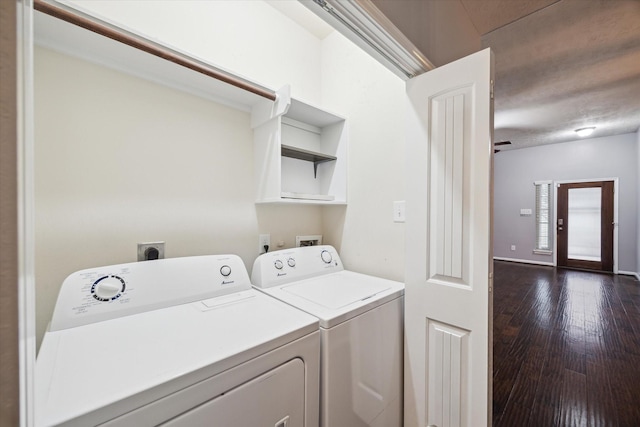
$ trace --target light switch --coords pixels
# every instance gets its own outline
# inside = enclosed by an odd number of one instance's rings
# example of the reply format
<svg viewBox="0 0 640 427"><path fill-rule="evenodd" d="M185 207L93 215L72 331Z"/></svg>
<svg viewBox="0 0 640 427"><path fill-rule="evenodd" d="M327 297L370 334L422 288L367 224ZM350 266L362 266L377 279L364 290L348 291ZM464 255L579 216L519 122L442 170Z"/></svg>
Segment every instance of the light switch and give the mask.
<svg viewBox="0 0 640 427"><path fill-rule="evenodd" d="M405 221L405 201L394 201L393 204L393 221L399 223L404 223Z"/></svg>

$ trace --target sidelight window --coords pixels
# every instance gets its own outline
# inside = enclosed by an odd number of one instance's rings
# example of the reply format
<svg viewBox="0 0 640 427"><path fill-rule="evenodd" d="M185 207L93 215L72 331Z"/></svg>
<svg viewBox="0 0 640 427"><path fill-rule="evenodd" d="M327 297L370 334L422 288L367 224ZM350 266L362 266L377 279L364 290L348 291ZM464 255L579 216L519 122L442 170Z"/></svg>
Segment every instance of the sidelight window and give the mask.
<svg viewBox="0 0 640 427"><path fill-rule="evenodd" d="M535 185L535 208L536 230L536 240L535 251L540 252L547 253L551 251L550 242L550 203L551 181L539 181L534 183Z"/></svg>

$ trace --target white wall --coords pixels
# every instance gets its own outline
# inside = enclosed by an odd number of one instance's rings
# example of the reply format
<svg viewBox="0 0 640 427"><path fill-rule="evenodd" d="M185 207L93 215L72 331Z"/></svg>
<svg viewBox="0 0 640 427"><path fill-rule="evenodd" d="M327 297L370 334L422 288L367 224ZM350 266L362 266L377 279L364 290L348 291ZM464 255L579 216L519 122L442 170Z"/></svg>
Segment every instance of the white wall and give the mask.
<svg viewBox="0 0 640 427"><path fill-rule="evenodd" d="M254 0L183 1L179 0L131 0L123 1L101 0L62 0L64 2L121 27L172 47L273 89L278 89L287 84L291 84L293 97L316 104L320 99L320 40L265 2Z"/></svg>
<svg viewBox="0 0 640 427"><path fill-rule="evenodd" d="M167 257L220 253L235 253L241 256L249 269L258 253L257 235L261 232L271 232L273 241L284 240L291 246L295 244L295 234L318 234L322 232L320 210L315 207L256 207L253 174L252 134L249 114L159 85L47 50L37 48L35 55L35 158L37 326L39 340L51 315L59 287L66 275L79 269L100 265L136 261L136 242L165 240Z"/></svg>
<svg viewBox="0 0 640 427"><path fill-rule="evenodd" d="M260 1L180 2L179 12L174 1L82 2L106 15L177 45L183 51L194 50L208 61L274 89L290 82L294 97L317 104L348 118L349 133L349 207L254 205L252 136L248 114L175 90L44 49L36 49L36 192L37 338L39 342L51 315L60 283L70 272L98 265L134 261L137 241L166 240L166 257L216 253L239 253L249 270L258 253L257 234L271 232L272 244L284 239L286 248L294 245L298 234L324 234L325 242L339 247L348 268L402 281L404 272L404 225L392 223L392 201L404 199L404 139L401 100L404 95L404 83L336 32L323 42Z"/></svg>
<svg viewBox="0 0 640 427"><path fill-rule="evenodd" d="M405 180L404 166L405 162L404 113L405 83L335 31L323 41L322 71L323 79L322 95L323 105L340 112L348 118L349 137L348 204L347 209L335 207L324 211L323 226L329 242L338 247L344 262L349 269L396 280L404 281L404 223L393 223L392 208L394 200L404 200Z"/></svg>
<svg viewBox="0 0 640 427"><path fill-rule="evenodd" d="M638 259L637 230L637 184L638 180L637 147L636 133L616 136L589 139L517 150L503 151L495 155L494 196L494 256L498 257L539 262L553 262L552 256L533 254L535 243L535 216L520 216L520 208L535 209L535 196L534 181L547 180L571 180L609 178L619 178L619 234L618 268L622 271L636 271ZM511 245L517 246L515 251L510 250ZM552 190L552 201L556 192Z"/></svg>
<svg viewBox="0 0 640 427"><path fill-rule="evenodd" d="M41 49L36 50L35 78L36 130L36 244L37 342L40 341L52 312L59 287L65 276L78 269L105 264L135 261L137 242L166 240L166 257L218 253L237 253L249 269L258 253L257 234L270 232L273 242L284 241L286 247L294 246L296 234L322 234L321 208L310 206L254 206L252 137L248 114L111 70ZM276 89L290 82L293 95L314 102L319 102L321 41L262 1L216 2L85 1L79 3L106 18L263 84Z"/></svg>

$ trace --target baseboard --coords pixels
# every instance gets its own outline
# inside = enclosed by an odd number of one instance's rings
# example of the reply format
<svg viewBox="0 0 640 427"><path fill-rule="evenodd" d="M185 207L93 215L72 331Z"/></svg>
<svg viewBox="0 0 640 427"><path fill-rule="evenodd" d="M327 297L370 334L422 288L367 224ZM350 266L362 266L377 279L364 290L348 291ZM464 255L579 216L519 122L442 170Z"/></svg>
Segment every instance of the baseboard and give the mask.
<svg viewBox="0 0 640 427"><path fill-rule="evenodd" d="M494 255L493 259L499 261L503 261L514 262L530 264L548 266L554 266L554 264L550 262L533 261L533 260L518 259L502 257L495 257Z"/></svg>
<svg viewBox="0 0 640 427"><path fill-rule="evenodd" d="M640 273L629 271L623 271L619 270L618 273L618 274L625 275L633 276L637 279L636 280L640 281Z"/></svg>
<svg viewBox="0 0 640 427"><path fill-rule="evenodd" d="M496 261L503 261L530 264L548 266L554 266L554 264L549 262L542 262L522 259L518 259L502 257L492 257ZM619 270L616 274L634 276L636 280L640 281L640 273L629 271L625 271Z"/></svg>

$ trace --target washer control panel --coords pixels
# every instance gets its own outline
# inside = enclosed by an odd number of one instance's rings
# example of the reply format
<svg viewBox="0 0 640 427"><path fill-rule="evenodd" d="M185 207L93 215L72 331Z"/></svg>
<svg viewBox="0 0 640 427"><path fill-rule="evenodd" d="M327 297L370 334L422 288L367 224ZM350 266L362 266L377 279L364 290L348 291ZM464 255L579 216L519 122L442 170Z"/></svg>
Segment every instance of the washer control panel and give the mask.
<svg viewBox="0 0 640 427"><path fill-rule="evenodd" d="M157 309L216 297L249 289L251 285L247 271L241 259L235 255L212 255L180 258L172 258L100 267L82 270L72 274L65 279L60 290L50 326L51 331L69 328Z"/></svg>
<svg viewBox="0 0 640 427"><path fill-rule="evenodd" d="M326 245L294 248L266 253L259 256L254 263L251 279L253 285L257 287L268 288L307 278L340 271L344 269L337 251L332 246Z"/></svg>

